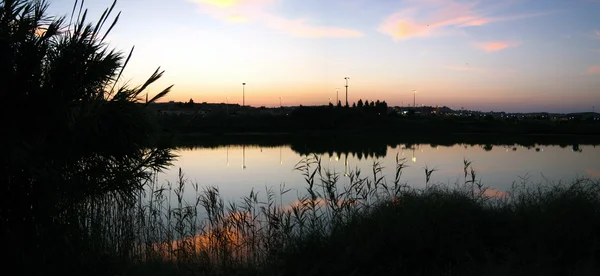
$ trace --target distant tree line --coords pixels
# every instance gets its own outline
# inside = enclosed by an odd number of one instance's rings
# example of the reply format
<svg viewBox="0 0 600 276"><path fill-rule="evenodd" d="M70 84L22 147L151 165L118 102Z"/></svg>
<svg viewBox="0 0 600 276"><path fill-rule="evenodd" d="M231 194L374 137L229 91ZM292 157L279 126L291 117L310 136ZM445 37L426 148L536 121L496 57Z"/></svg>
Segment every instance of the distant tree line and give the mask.
<svg viewBox="0 0 600 276"><path fill-rule="evenodd" d="M360 99L356 102L352 102L351 108L360 108L365 110L383 114L387 113L388 104L384 101L382 101L378 100L369 102L368 100L362 101L364 100ZM342 106L342 105L341 101L338 101L336 107L340 108L345 107L350 107L348 106ZM333 103L330 102L329 105L330 108L334 107Z"/></svg>

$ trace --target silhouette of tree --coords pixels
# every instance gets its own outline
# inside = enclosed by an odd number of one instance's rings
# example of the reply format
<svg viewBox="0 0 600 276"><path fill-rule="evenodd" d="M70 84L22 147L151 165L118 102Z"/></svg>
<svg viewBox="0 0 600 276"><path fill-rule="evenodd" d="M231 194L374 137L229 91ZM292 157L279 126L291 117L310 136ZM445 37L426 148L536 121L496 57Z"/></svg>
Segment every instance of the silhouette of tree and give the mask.
<svg viewBox="0 0 600 276"><path fill-rule="evenodd" d="M166 88L143 105L141 96L149 86L163 75L159 67L142 86L133 87L117 85L134 49L127 56L107 46L105 39L118 20L118 14L112 22L108 21L116 2L102 14L97 24L85 23L87 10L83 11L83 0L77 12L77 1L73 10L73 24L65 25L65 17L51 17L47 15L48 4L44 1L22 0L0 1L0 82L6 89L0 89L0 97L9 104L0 110L1 118L11 118L3 123L4 142L0 159L1 192L5 198L0 204L2 241L13 250L14 256L27 256L39 266L44 259L47 264L61 261L76 264L77 260L70 259L86 253L78 250L76 232L67 232L78 227L78 204L109 194L133 203L134 196L152 176L152 172L166 168L174 157L158 135L158 129L145 106L165 96L171 87ZM16 264L25 260L17 259Z"/></svg>
<svg viewBox="0 0 600 276"><path fill-rule="evenodd" d="M377 111L383 114L386 114L388 106L386 102L384 101L381 102L377 101L376 106Z"/></svg>
<svg viewBox="0 0 600 276"><path fill-rule="evenodd" d="M337 106L338 107L342 107L342 105L341 101L338 101Z"/></svg>
<svg viewBox="0 0 600 276"><path fill-rule="evenodd" d="M369 103L370 104L368 100L365 100L364 107L369 107Z"/></svg>
<svg viewBox="0 0 600 276"><path fill-rule="evenodd" d="M362 108L363 107L363 103L362 99L359 99L357 103L357 107Z"/></svg>
<svg viewBox="0 0 600 276"><path fill-rule="evenodd" d="M357 107L356 103L353 103L352 106L352 108L356 108Z"/></svg>
<svg viewBox="0 0 600 276"><path fill-rule="evenodd" d="M193 99L190 98L190 100L184 104L182 104L182 107L187 108L193 108L195 103L194 103Z"/></svg>

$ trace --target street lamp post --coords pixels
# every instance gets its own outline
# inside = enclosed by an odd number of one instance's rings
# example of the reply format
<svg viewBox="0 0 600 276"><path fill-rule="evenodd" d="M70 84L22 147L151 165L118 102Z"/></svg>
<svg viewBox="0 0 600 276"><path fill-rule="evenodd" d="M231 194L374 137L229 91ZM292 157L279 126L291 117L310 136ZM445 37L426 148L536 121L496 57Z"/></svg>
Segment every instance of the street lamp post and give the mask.
<svg viewBox="0 0 600 276"><path fill-rule="evenodd" d="M279 97L280 104L280 108L282 108L282 97Z"/></svg>
<svg viewBox="0 0 600 276"><path fill-rule="evenodd" d="M336 88L336 106L339 102L339 88Z"/></svg>
<svg viewBox="0 0 600 276"><path fill-rule="evenodd" d="M345 77L346 83L345 88L346 86L346 106L348 106L348 83L349 77Z"/></svg>
<svg viewBox="0 0 600 276"><path fill-rule="evenodd" d="M246 83L244 83L246 82L242 83L243 87L243 102L242 106L245 106L245 87Z"/></svg>
<svg viewBox="0 0 600 276"><path fill-rule="evenodd" d="M416 90L413 90L413 108L416 108Z"/></svg>
<svg viewBox="0 0 600 276"><path fill-rule="evenodd" d="M228 110L228 97L226 97L226 114L229 115Z"/></svg>

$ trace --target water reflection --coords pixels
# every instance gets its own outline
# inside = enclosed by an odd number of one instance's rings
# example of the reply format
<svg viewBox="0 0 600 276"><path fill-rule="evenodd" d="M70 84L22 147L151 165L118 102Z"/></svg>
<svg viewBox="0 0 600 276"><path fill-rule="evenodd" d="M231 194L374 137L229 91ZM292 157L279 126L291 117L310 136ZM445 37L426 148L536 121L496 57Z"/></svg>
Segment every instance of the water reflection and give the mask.
<svg viewBox="0 0 600 276"><path fill-rule="evenodd" d="M424 186L425 176L422 169L426 165L439 169L432 174L432 181L453 184L461 181L463 158L473 161L475 169L485 184L499 191L507 191L520 176L529 175L535 176L532 181L541 181L545 178L552 180L568 180L578 176L597 177L600 163L600 147L575 143L568 146L504 144L482 143L459 143L448 147L437 143L403 143L388 145L369 145L362 147L358 143L327 149L314 143L305 142L288 145L224 145L220 147L183 147L176 150L179 157L172 169L159 177L163 181L175 181L178 168L182 169L188 179L202 185L216 185L229 199L236 199L248 193L251 188L264 190L265 186L276 187L283 183L300 193L304 191L305 182L300 172L294 170L294 165L304 157L315 154L322 159L322 168L339 173L341 183L345 183L351 171L359 169L364 172L361 177L373 177L368 175L372 170L373 160L381 163L384 168L382 173L389 178L394 176L395 161L396 155L407 160L409 167L403 171L401 182L414 186ZM296 198L296 193L291 193L291 198ZM242 166L229 166L230 163Z"/></svg>

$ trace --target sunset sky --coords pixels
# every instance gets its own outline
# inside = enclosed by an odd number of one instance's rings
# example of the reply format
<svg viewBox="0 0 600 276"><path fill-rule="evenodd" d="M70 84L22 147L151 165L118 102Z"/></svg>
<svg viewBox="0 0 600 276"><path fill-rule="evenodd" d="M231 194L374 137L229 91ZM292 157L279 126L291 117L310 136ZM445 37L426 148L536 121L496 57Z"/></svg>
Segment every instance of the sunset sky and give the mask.
<svg viewBox="0 0 600 276"><path fill-rule="evenodd" d="M139 84L159 66L166 71L163 79L150 88L153 94L171 84L176 84L167 100L181 101L242 103L242 82L246 82L246 104L254 106L278 106L280 96L284 105L306 105L327 104L330 98L335 102L338 87L340 101L345 97L345 77L349 77L349 102L360 99L385 100L391 105L412 105L414 88L417 105L436 105L485 111L527 112L531 111L576 112L600 110L600 0L509 0L505 1L413 0L382 1L359 0L119 0L115 9L122 12L119 22L108 38L111 45L125 52L135 45L134 55L125 72L125 79ZM75 0L50 0L50 14L69 15ZM85 6L95 21L112 0L87 0Z"/></svg>

